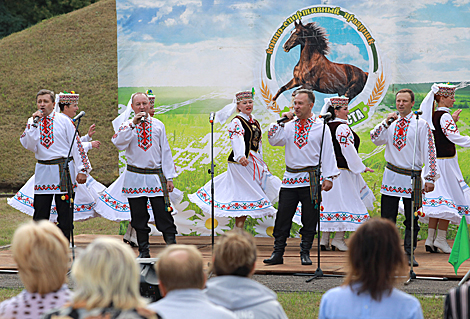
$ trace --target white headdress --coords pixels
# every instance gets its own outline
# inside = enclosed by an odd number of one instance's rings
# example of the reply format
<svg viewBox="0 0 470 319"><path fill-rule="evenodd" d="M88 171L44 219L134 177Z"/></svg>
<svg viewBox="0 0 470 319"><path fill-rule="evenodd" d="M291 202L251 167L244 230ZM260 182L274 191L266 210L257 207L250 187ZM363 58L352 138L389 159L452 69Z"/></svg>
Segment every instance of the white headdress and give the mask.
<svg viewBox="0 0 470 319"><path fill-rule="evenodd" d="M333 97L331 98L325 98L324 100L324 104L321 110L320 114L325 114L327 111L328 113L328 108L331 106L336 109L339 108L343 107L348 106L349 98L345 97Z"/></svg>
<svg viewBox="0 0 470 319"><path fill-rule="evenodd" d="M420 109L422 113L421 117L428 122L429 125L432 130L436 129L433 127L432 117L434 103L434 99L435 95L440 95L445 97L454 96L456 87L458 87L454 85L441 83L439 84L434 83L431 88L431 90L426 96L420 105Z"/></svg>
<svg viewBox="0 0 470 319"><path fill-rule="evenodd" d="M254 93L254 88L250 91L241 91L236 93L232 102L224 107L224 108L216 112L214 121L217 123L223 124L236 110L237 103L241 101L246 99L250 99L253 100L255 92Z"/></svg>

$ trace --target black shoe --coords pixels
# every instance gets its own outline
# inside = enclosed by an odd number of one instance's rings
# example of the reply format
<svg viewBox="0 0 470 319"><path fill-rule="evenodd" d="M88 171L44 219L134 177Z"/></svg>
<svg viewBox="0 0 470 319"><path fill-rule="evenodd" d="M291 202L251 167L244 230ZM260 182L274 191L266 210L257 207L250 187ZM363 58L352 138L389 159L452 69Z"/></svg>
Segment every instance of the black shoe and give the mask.
<svg viewBox="0 0 470 319"><path fill-rule="evenodd" d="M123 239L123 242L130 245L132 247L138 247L138 245L133 242L126 239Z"/></svg>
<svg viewBox="0 0 470 319"><path fill-rule="evenodd" d="M417 261L415 259L415 255L413 255L413 267L418 267L419 265ZM411 267L411 255L407 255L408 259L408 263Z"/></svg>
<svg viewBox="0 0 470 319"><path fill-rule="evenodd" d="M263 263L273 265L279 264L283 264L283 253L279 252L273 252L270 258L266 259L263 260Z"/></svg>
<svg viewBox="0 0 470 319"><path fill-rule="evenodd" d="M304 265L312 265L312 262L310 258L309 254L301 254L300 258L301 260L301 264Z"/></svg>
<svg viewBox="0 0 470 319"><path fill-rule="evenodd" d="M175 235L177 234L171 233L163 233L163 237L166 244L169 245L176 244L176 240Z"/></svg>
<svg viewBox="0 0 470 319"><path fill-rule="evenodd" d="M143 251L141 252L140 252L137 258L151 258L149 251Z"/></svg>
<svg viewBox="0 0 470 319"><path fill-rule="evenodd" d="M434 247L434 249L430 246L429 245L425 245L425 248L427 252L434 253L438 253L437 247Z"/></svg>

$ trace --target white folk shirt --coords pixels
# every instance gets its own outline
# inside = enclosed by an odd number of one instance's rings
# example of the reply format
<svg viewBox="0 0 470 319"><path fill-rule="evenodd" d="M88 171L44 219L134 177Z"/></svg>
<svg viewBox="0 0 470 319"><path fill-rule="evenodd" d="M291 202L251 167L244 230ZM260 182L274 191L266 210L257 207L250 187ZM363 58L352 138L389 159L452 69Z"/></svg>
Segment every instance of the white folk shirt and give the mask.
<svg viewBox="0 0 470 319"><path fill-rule="evenodd" d="M146 168L151 169L161 168L167 180L172 180L177 175L172 157L172 153L167 139L164 124L158 119L147 117L144 131L142 122L134 126L131 119L122 123L117 133L112 137L112 141L119 150L126 150L127 164L144 169ZM144 196L149 197L163 196L162 186L158 175L150 175L134 173L126 170L122 192L127 198L132 198Z"/></svg>
<svg viewBox="0 0 470 319"><path fill-rule="evenodd" d="M53 111L47 117L40 119L37 125L35 125L32 117L28 119L27 125L20 139L21 144L27 149L34 152L37 160L50 160L67 157L72 140L75 133L75 127L71 119L63 114ZM36 194L53 194L66 193L60 191L60 178L59 165L46 165L37 163L35 171L35 185L34 189ZM77 134L76 139L73 145L71 155L74 160L69 163L70 172L72 183L75 184L76 172L80 172L88 175L92 168L80 139ZM48 128L44 128L45 118L47 118L51 123Z"/></svg>
<svg viewBox="0 0 470 319"><path fill-rule="evenodd" d="M412 112L404 117L400 117L396 120L388 127L386 123L386 119L377 125L370 133L372 142L376 145L386 145L385 156L385 160L395 166L406 169L421 170L424 163L424 168L422 175L425 181L433 183L439 178L439 174L436 157L436 151L434 143L433 135L428 124L425 120L420 118L418 122L418 132L416 132L416 118ZM400 197L411 198L412 187L411 186L411 177L393 172L385 167L381 188L381 193L387 195ZM413 159L415 138L417 140L415 162L413 167Z"/></svg>
<svg viewBox="0 0 470 319"><path fill-rule="evenodd" d="M440 119L440 123L442 130L445 135L449 140L451 142L462 147L470 148L470 136L464 136L460 135L459 131L456 124L453 119L450 113L450 109L445 107L439 107L436 111L443 111L447 112L442 115Z"/></svg>
<svg viewBox="0 0 470 319"><path fill-rule="evenodd" d="M244 136L245 132L243 126L238 118L234 118L229 124L228 131L232 147L234 154L234 159L237 163L243 157L245 156L245 143ZM250 154L262 160L262 145L261 138L259 142L258 154L250 149ZM238 115L245 119L250 123L254 123L253 119L254 119L253 115L249 116L241 112Z"/></svg>
<svg viewBox="0 0 470 319"><path fill-rule="evenodd" d="M336 138L340 146L342 154L346 160L349 169L352 173L357 174L365 172L366 166L362 162L361 158L360 158L354 145L354 136L346 120L338 118L330 122L339 122L343 123L338 126L336 130Z"/></svg>
<svg viewBox="0 0 470 319"><path fill-rule="evenodd" d="M299 119L294 120L287 123L283 126L276 123L271 123L268 133L268 137L269 143L273 146L285 146L285 160L286 166L295 169L299 169L311 166L315 166L319 164L319 157L323 126L323 122L313 116L307 119L303 132L300 131L301 125ZM321 170L324 177L331 180L338 176L340 172L337 166L329 127L325 126L322 156ZM285 171L281 187L288 188L305 187L310 186L309 172L293 173Z"/></svg>

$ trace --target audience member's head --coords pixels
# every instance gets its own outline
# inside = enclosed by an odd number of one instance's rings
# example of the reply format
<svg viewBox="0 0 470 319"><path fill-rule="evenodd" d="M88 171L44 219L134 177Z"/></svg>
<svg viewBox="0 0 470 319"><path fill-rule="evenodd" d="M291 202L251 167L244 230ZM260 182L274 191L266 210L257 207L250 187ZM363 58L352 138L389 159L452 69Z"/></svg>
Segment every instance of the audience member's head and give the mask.
<svg viewBox="0 0 470 319"><path fill-rule="evenodd" d="M33 293L38 293L44 295L60 289L65 282L68 268L68 260L69 244L67 240L60 229L48 221L43 221L37 222L31 221L21 226L15 231L12 241L12 251L13 257L18 267L20 277L27 291Z"/></svg>
<svg viewBox="0 0 470 319"><path fill-rule="evenodd" d="M159 280L159 288L163 296L172 290L185 289L203 289L206 279L203 269L203 261L201 253L197 249L196 247L189 245L181 245L175 244L167 247L159 254L156 269Z"/></svg>
<svg viewBox="0 0 470 319"><path fill-rule="evenodd" d="M348 252L349 270L344 284L352 286L359 283L358 294L368 291L373 299L380 301L383 293L391 293L396 280L401 277L406 275L406 265L404 256L400 248L400 239L395 224L386 219L380 218L373 218L357 229L353 235L349 243Z"/></svg>
<svg viewBox="0 0 470 319"><path fill-rule="evenodd" d="M146 303L140 294L139 288L140 282L140 272L132 249L120 241L116 239L102 237L95 240L82 252L72 267L72 275L76 283L73 300L74 305L86 305L82 308L91 309L108 307L111 305L115 308L126 310L141 307L145 307Z"/></svg>
<svg viewBox="0 0 470 319"><path fill-rule="evenodd" d="M253 273L257 254L257 250L256 245L252 236L246 232L240 229L235 229L225 233L219 237L214 249L214 254L212 266L212 270L216 276L231 275L246 277L251 277Z"/></svg>

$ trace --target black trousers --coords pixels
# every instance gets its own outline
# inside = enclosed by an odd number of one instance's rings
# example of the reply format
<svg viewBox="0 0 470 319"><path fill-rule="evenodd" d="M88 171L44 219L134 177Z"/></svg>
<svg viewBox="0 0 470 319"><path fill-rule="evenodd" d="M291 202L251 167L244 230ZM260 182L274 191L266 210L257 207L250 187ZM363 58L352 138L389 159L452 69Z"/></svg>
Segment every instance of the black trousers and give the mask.
<svg viewBox="0 0 470 319"><path fill-rule="evenodd" d="M49 220L51 208L53 197L55 198L56 207L58 216L57 220L58 222L58 226L62 231L66 237L70 240L70 231L72 227L72 212L70 212L70 204L60 198L66 194L34 194L34 209L33 220L37 221L45 219L45 220Z"/></svg>
<svg viewBox="0 0 470 319"><path fill-rule="evenodd" d="M141 196L143 197L131 198L127 198L130 206L131 218L131 226L137 231L142 231L148 234L150 230L148 223L150 217L147 208L147 201L150 199L155 221L156 227L160 232L165 233L176 234L177 232L173 217L170 212L165 211L165 205L163 196L155 197L151 197Z"/></svg>
<svg viewBox="0 0 470 319"><path fill-rule="evenodd" d="M318 220L317 212L315 211L311 200L310 191L310 187L301 187L297 188L281 188L279 196L279 204L274 226L273 235L276 238L289 238L292 223L292 220L299 202L302 202L302 215L301 219L303 226L299 231L303 238L312 238L316 233L316 227Z"/></svg>
<svg viewBox="0 0 470 319"><path fill-rule="evenodd" d="M386 195L382 194L381 199L381 217L388 219L394 223L396 223L398 211L400 197ZM411 198L403 198L404 205L405 211L405 222L404 220L405 229L411 231L411 218L412 220L411 213L412 209L411 208ZM414 229L416 233L420 229L417 216L414 220Z"/></svg>

